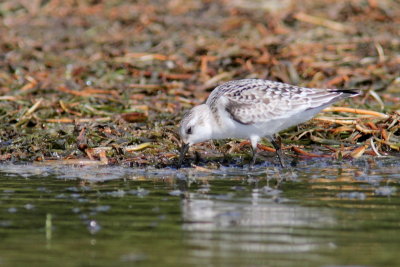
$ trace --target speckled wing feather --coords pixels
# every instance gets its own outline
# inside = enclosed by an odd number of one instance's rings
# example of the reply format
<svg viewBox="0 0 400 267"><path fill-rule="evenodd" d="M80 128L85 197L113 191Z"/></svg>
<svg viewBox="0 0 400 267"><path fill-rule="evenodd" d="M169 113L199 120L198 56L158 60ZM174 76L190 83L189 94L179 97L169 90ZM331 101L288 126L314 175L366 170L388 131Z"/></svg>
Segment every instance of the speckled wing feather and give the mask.
<svg viewBox="0 0 400 267"><path fill-rule="evenodd" d="M294 114L310 109L328 105L356 92L345 93L344 91L332 89L325 90L308 88L294 86L282 83L258 79L246 79L226 83L215 89L210 96L207 102L212 108L218 105L216 102L223 101L225 104L225 109L235 121L247 125L262 122L266 122L272 119L287 118Z"/></svg>

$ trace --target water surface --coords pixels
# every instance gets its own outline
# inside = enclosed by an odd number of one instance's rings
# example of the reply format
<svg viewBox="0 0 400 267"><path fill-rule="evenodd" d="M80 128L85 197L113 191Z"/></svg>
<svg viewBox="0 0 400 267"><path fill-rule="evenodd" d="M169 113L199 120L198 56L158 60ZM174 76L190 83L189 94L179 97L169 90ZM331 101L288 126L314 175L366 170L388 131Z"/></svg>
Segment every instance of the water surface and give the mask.
<svg viewBox="0 0 400 267"><path fill-rule="evenodd" d="M250 172L246 169L229 167L212 170L189 168L180 170L168 169L136 169L121 167L85 167L0 164L0 266L20 266L24 265L45 266L162 266L194 265L221 266L400 266L400 211L399 185L400 177L400 167L396 158L384 158L342 162L324 161L303 161L296 168L284 170L277 168L259 166Z"/></svg>

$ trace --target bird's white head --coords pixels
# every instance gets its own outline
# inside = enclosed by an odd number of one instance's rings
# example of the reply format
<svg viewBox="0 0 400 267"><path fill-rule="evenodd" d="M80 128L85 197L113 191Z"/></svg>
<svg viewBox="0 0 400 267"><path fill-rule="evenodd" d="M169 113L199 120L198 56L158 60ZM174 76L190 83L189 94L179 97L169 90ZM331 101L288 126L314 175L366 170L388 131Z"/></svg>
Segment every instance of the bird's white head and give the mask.
<svg viewBox="0 0 400 267"><path fill-rule="evenodd" d="M187 113L184 116L181 122L180 127L180 135L181 139L184 144L191 145L208 140L212 138L212 129L213 129L212 125L213 119L211 111L208 105L203 104L193 108Z"/></svg>

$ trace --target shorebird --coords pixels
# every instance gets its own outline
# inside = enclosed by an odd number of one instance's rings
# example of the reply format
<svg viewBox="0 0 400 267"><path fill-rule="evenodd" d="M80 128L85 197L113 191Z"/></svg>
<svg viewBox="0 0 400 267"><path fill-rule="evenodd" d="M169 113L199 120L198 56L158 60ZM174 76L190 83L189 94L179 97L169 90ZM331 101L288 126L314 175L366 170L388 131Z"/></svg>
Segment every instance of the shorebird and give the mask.
<svg viewBox="0 0 400 267"><path fill-rule="evenodd" d="M234 138L249 139L252 147L252 160L250 166L255 163L256 157L257 144L261 138L266 137L275 148L281 166L284 167L281 152L281 148L276 141L275 134L283 130L309 120L323 109L333 103L345 98L358 95L359 90L323 89L300 87L278 82L260 79L243 79L230 81L216 87L209 96L205 104L198 105L185 114L181 122L179 131L182 142L178 167L182 164L185 155L191 145L211 139L219 139Z"/></svg>

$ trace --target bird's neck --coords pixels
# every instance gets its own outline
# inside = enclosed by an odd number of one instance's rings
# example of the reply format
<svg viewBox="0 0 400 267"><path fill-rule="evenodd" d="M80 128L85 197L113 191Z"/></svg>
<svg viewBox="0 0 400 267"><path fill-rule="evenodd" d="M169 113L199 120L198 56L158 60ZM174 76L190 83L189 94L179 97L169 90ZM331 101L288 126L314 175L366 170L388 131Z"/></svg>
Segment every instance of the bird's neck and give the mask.
<svg viewBox="0 0 400 267"><path fill-rule="evenodd" d="M221 126L221 114L217 111L219 110L213 110L209 107L207 111L208 112L208 116L207 123L208 123L211 130L211 138L214 139L218 139L223 138L224 134L222 131Z"/></svg>

